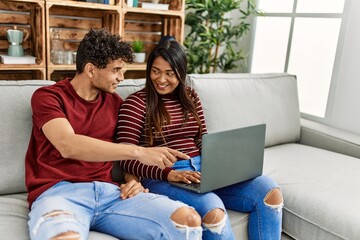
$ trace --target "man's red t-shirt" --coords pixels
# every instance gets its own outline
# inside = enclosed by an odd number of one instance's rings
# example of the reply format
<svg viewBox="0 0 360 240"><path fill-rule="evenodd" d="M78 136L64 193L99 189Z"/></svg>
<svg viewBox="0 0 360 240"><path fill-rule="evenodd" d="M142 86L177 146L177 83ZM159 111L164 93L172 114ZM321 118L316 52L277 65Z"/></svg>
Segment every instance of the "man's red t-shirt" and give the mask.
<svg viewBox="0 0 360 240"><path fill-rule="evenodd" d="M90 182L95 181L112 182L111 174L112 162L96 162L98 163L63 158L61 155L45 136L42 131L42 126L50 120L57 118L66 118L72 126L76 134L80 134L110 142L113 142L118 115L118 111L123 101L117 94L111 94L100 91L98 98L95 101L89 102L79 97L70 83L71 79L66 79L51 86L43 87L35 91L32 97L31 102L33 114L33 128L26 156L26 184L28 192L28 200L30 206L41 193L60 181L81 182Z"/></svg>

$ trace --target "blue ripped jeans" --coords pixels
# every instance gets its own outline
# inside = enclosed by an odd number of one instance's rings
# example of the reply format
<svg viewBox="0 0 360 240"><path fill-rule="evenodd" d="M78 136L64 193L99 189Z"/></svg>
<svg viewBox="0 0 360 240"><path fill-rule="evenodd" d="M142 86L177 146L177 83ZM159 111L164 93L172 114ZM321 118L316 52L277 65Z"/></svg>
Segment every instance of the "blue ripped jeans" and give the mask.
<svg viewBox="0 0 360 240"><path fill-rule="evenodd" d="M177 209L186 205L178 201L174 201L164 196L150 193L140 193L134 197L124 200L120 198L121 191L118 186L110 183L99 182L73 183L63 181L55 185L40 195L32 205L28 221L30 236L32 240L47 240L62 233L71 231L79 234L79 239L84 240L88 239L89 230L105 233L120 239L146 239L150 240L157 239L188 239L197 240L201 238L201 228L176 228L174 224L170 219L173 212Z"/></svg>
<svg viewBox="0 0 360 240"><path fill-rule="evenodd" d="M250 214L249 219L248 231L249 239L254 240L279 240L281 236L282 212L282 205L273 208L264 203L265 196L272 190L279 187L272 179L264 175L241 183L218 189L212 192L200 194L179 188L164 181L145 179L142 180L142 184L152 192L165 195L172 199L181 201L195 208L202 218L211 210L215 208L229 209ZM179 171L184 170L201 171L201 157L197 156L188 160L177 161L172 167ZM214 233L203 227L203 239L235 239L228 220L221 235Z"/></svg>

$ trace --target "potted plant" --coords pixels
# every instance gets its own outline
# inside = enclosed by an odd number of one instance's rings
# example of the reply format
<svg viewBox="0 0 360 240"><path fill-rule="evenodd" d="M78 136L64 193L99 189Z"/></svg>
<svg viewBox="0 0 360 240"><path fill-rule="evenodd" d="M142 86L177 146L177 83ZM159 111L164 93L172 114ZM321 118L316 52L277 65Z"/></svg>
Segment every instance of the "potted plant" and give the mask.
<svg viewBox="0 0 360 240"><path fill-rule="evenodd" d="M185 38L184 45L186 47L189 64L188 73L195 73L226 72L235 68L240 61L245 61L245 56L241 50L236 50L238 42L250 29L249 17L260 13L255 8L257 0L186 0L186 7L187 13L185 19L185 24L190 28ZM237 15L241 17L237 19L228 18L234 11L238 11Z"/></svg>
<svg viewBox="0 0 360 240"><path fill-rule="evenodd" d="M132 46L134 53L134 62L139 63L144 63L145 61L146 55L144 51L144 42L140 40L137 39L132 42Z"/></svg>

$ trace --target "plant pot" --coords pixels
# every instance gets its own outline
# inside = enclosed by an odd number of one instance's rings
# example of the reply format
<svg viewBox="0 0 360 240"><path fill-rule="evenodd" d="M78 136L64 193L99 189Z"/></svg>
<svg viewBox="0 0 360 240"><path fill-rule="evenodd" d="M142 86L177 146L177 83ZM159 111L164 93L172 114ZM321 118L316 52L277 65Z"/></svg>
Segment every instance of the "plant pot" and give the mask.
<svg viewBox="0 0 360 240"><path fill-rule="evenodd" d="M144 63L145 61L146 56L145 52L140 52L142 53L134 53L134 62L139 63Z"/></svg>

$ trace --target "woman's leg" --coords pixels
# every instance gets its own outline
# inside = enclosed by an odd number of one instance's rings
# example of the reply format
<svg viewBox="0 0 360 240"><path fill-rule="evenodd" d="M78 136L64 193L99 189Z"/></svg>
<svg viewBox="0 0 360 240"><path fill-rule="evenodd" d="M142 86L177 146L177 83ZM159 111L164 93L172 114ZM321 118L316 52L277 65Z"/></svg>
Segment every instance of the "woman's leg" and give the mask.
<svg viewBox="0 0 360 240"><path fill-rule="evenodd" d="M203 235L203 239L219 239L223 240L234 239L234 238L229 219L225 209L224 205L221 200L216 194L212 193L200 194L176 187L165 181L144 179L141 183L152 192L155 193L168 196L169 198L174 200L178 200L187 204L195 208L195 210L199 213L201 217L204 230Z"/></svg>
<svg viewBox="0 0 360 240"><path fill-rule="evenodd" d="M259 239L274 240L279 240L281 236L282 212L283 200L281 191L277 184L270 178L264 175L254 179L219 189L214 191L222 200L226 208L241 212L250 213L248 231L249 235L249 239L255 240Z"/></svg>

